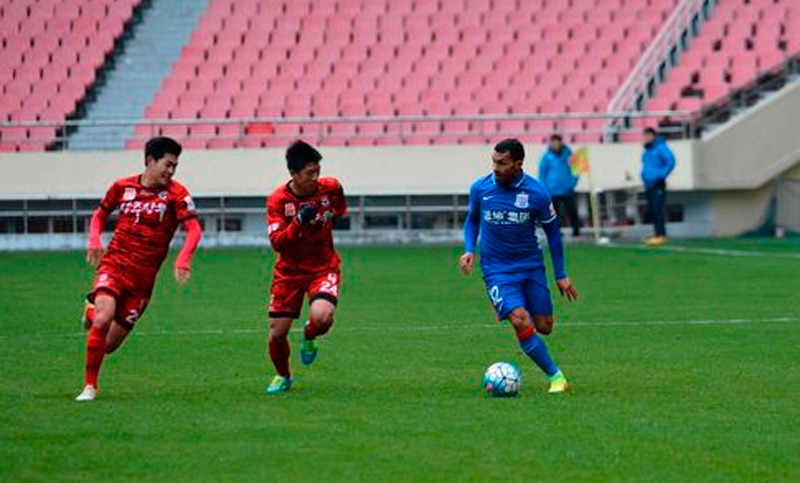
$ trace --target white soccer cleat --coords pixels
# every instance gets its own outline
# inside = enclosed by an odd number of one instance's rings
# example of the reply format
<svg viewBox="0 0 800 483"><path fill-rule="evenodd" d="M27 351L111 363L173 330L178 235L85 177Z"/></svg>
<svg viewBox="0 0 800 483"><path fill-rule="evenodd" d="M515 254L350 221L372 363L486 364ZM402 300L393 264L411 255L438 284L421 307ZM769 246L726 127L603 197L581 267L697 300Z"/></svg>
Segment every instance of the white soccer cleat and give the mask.
<svg viewBox="0 0 800 483"><path fill-rule="evenodd" d="M96 399L97 395L97 388L93 386L86 385L83 390L74 400L80 402L87 401L92 401Z"/></svg>

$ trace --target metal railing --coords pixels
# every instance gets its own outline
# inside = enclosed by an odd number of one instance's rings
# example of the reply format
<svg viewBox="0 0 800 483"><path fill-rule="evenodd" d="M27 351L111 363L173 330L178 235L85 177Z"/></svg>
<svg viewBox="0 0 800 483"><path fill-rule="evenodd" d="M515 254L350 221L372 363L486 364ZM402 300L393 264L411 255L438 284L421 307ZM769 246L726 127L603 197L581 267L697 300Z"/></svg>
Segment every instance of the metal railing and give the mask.
<svg viewBox="0 0 800 483"><path fill-rule="evenodd" d="M642 95L647 93L649 85L662 74L667 62L677 54L677 47L686 45L687 35L695 21L697 22L706 5L711 5L715 0L681 0L647 48L607 106L607 113L638 110L637 101ZM605 136L607 140L613 139L615 132L615 126L621 119L612 117L607 120Z"/></svg>
<svg viewBox="0 0 800 483"><path fill-rule="evenodd" d="M86 136L96 140L121 139L125 141L142 141L159 134L170 135L192 146L192 142L228 141L238 147L258 147L253 145L280 145L291 139L302 137L312 139L321 144L344 140L358 140L367 141L353 144L404 144L446 136L456 143L471 143L490 142L500 137L516 136L526 141L545 141L552 133L559 133L568 139L583 142L602 142L607 131L606 126L611 125L613 134L620 135L636 131L627 124L630 119L639 118L657 120L668 118L676 122L663 128L665 133L675 137L686 137L691 131L692 113L687 111L625 112L605 112L542 114L487 114L440 116L367 116L339 117L172 119L128 119L0 122L0 141L4 141L4 131L8 128L27 128L31 136L24 139L10 142L27 143L46 143L49 150L69 150L70 133L79 128L85 132L97 127L97 132ZM57 137L37 138L35 128L54 128ZM109 132L109 128L116 128L127 133L135 126L137 134L122 137L121 132ZM344 124L359 126L357 130L344 132L336 127ZM207 128L205 134L193 133L194 128L212 126L211 133ZM380 126L375 129L365 129L369 124ZM292 130L285 130L285 126L295 126ZM179 135L171 134L178 127Z"/></svg>

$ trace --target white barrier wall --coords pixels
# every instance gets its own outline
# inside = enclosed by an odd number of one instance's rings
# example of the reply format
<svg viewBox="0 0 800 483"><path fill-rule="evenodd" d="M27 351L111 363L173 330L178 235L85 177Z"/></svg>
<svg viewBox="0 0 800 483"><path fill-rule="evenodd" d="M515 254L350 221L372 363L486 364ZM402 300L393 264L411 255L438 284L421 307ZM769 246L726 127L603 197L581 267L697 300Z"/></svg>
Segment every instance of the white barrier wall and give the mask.
<svg viewBox="0 0 800 483"><path fill-rule="evenodd" d="M800 136L796 136L796 120L800 115L800 82L787 87L703 140L669 142L677 158L677 166L669 180L670 200L681 205L685 220L669 230L677 236L730 236L752 231L772 222L770 215L777 199L777 223L800 232L800 206L796 206L797 167L800 162ZM491 171L491 145L451 146L323 147L323 174L339 177L350 196L408 195L465 196L473 180ZM111 151L107 152L61 152L0 154L0 200L98 200L114 179L143 170L143 154L138 151ZM195 197L263 197L288 179L282 147L259 150L216 150L186 151L181 157L177 178L186 183ZM642 147L637 144L588 144L593 186L602 191L624 191L630 194L641 189L640 173ZM538 162L545 149L545 145L527 145L526 172L538 174ZM589 190L589 180L585 175L577 187L581 193Z"/></svg>
<svg viewBox="0 0 800 483"><path fill-rule="evenodd" d="M474 180L490 171L492 146L471 145L461 146L342 147L320 148L324 156L323 173L340 178L349 194L449 194L466 193ZM99 198L114 179L139 172L143 169L143 154L136 151L80 152L64 152L0 154L0 200L39 197L62 198ZM181 157L176 178L186 183L195 196L220 196L234 193L241 196L264 196L288 178L283 149L186 151ZM620 144L614 145L589 144L590 163L595 186L602 190L625 189L640 186L639 177L641 146ZM694 159L692 142L681 141L670 144L678 157L678 165L670 181L670 188L677 190L691 190L694 186ZM528 145L526 156L526 170L535 176L544 145ZM578 188L585 191L588 185L584 178Z"/></svg>

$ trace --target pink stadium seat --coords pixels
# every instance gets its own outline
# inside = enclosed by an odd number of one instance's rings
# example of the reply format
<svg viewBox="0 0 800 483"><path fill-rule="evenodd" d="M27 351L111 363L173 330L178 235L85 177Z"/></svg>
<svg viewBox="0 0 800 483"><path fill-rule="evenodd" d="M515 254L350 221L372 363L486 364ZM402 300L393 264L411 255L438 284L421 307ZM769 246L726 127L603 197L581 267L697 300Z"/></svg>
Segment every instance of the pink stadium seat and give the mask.
<svg viewBox="0 0 800 483"><path fill-rule="evenodd" d="M233 139L219 138L217 139L212 139L207 142L207 147L210 149L232 149L237 147L237 142Z"/></svg>
<svg viewBox="0 0 800 483"><path fill-rule="evenodd" d="M231 117L296 118L338 116L436 115L521 112L563 112L569 108L603 109L678 0L651 1L641 8L632 8L630 0L583 2L512 2L477 0L418 0L411 2L340 0L330 2L252 0L212 0L156 99L163 95L180 101L172 115L182 112L203 117L225 113ZM449 125L464 136L442 137L439 123L418 122L412 127L416 135L408 138L397 136L398 124L332 124L327 132L314 134L350 144L377 143L484 142L485 136L468 134L473 127L468 123ZM299 124L275 124L275 135L258 144L273 143L301 133ZM214 105L190 101L189 94L207 97L215 93ZM514 83L498 82L498 68L513 73ZM148 119L162 113L156 109L146 110ZM87 21L82 30L91 30L93 22ZM262 29L255 35L251 25L259 25Z"/></svg>
<svg viewBox="0 0 800 483"><path fill-rule="evenodd" d="M790 10L798 4L792 0L733 0L719 3L714 7L710 19L702 25L700 35L691 41L688 51L681 56L679 66L669 71L666 82L658 87L658 96L648 102L647 110L657 110L653 106L662 106L670 100L680 109L698 109L706 104L718 101L732 91L754 80L762 72L770 69L785 61L792 54L800 50L800 40L795 49L779 50L782 32L798 30L789 25L797 25L798 17L791 17ZM684 93L690 94L698 91L703 97L683 97Z"/></svg>
<svg viewBox="0 0 800 483"><path fill-rule="evenodd" d="M182 124L169 124L158 127L159 134L176 138L185 138L188 134L188 125Z"/></svg>
<svg viewBox="0 0 800 483"><path fill-rule="evenodd" d="M62 122L75 111L76 105L85 95L88 86L95 81L95 70L102 65L116 38L120 36L124 25L131 17L133 8L142 0L121 0L113 2L106 0L40 0L36 2L15 1L3 3L0 18L0 44L5 46L0 54L0 83L2 90L4 109L0 109L0 115L12 116L18 120L45 120ZM20 138L20 132L11 132L17 139L13 141L4 140L6 146L14 150L37 151L43 150L56 140L56 128L30 127L30 138Z"/></svg>

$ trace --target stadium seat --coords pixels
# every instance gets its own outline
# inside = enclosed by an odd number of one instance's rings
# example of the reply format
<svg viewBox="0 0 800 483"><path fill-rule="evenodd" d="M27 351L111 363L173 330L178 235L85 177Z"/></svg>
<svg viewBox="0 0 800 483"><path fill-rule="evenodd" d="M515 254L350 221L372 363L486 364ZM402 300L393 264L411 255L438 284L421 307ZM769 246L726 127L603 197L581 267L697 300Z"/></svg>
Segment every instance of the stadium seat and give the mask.
<svg viewBox="0 0 800 483"><path fill-rule="evenodd" d="M800 50L800 41L793 50L787 45L781 50L783 32L798 32L794 26L800 25L800 11L795 0L730 0L720 2L713 8L710 18L702 26L698 37L691 40L688 49L681 56L678 66L668 72L666 82L658 86L656 97L648 101L646 109L652 111L661 111L668 104L674 105L679 109L695 110L724 98L731 92L753 81L762 73L778 66Z"/></svg>
<svg viewBox="0 0 800 483"><path fill-rule="evenodd" d="M100 67L132 15L134 7L138 6L141 0L122 0L111 2L107 0L41 0L37 2L5 2L0 17L0 45L4 45L0 58L0 83L2 90L4 108L0 116L11 117L12 111L14 120L42 120L62 122L73 113L95 79L95 72ZM17 131L8 133L14 140L4 139L5 147L9 150L42 151L56 140L56 129L48 127L30 128L30 137L21 137Z"/></svg>
<svg viewBox="0 0 800 483"><path fill-rule="evenodd" d="M647 8L631 8L632 1L594 2L588 6L574 2L521 2L453 1L419 0L412 2L337 0L330 2L292 2L212 0L160 92L183 102L189 92L199 95L227 94L214 108L233 118L255 116L296 118L339 116L435 115L521 112L562 112L572 106L602 109L678 0L648 2ZM407 139L389 134L390 128L376 136L375 127L357 123L353 126L332 127L320 135L347 140L365 137L363 144L465 142L484 142L482 135L445 138L436 122L414 125L415 135ZM498 69L518 73L529 82L498 83ZM276 139L300 130L276 125ZM527 93L541 81L548 86L533 97ZM203 118L207 113L202 105L191 104ZM255 23L263 28L256 36L250 28ZM146 116L152 119L159 111L148 108ZM248 95L250 105L240 100L238 95ZM237 79L228 83L223 77ZM199 77L207 81L194 82Z"/></svg>

